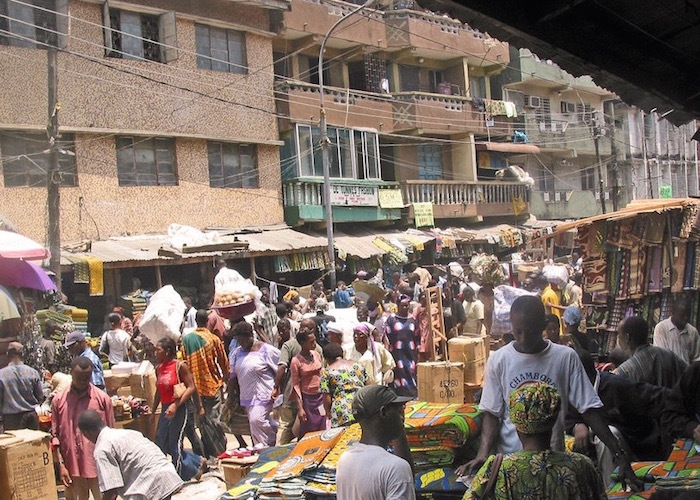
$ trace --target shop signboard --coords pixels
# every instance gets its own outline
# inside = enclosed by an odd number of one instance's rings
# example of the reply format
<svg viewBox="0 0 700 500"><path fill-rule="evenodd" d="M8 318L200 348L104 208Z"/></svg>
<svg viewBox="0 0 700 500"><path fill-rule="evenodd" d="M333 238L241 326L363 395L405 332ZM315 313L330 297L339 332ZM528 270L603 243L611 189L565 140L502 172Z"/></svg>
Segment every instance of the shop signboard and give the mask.
<svg viewBox="0 0 700 500"><path fill-rule="evenodd" d="M332 205L349 206L376 206L379 204L378 197L378 190L376 186L364 186L342 185L331 185L331 201Z"/></svg>
<svg viewBox="0 0 700 500"><path fill-rule="evenodd" d="M425 202L423 203L413 203L415 225L418 229L418 227L433 227L434 225L433 204L430 202Z"/></svg>
<svg viewBox="0 0 700 500"><path fill-rule="evenodd" d="M403 208L404 204L402 195L402 191L399 189L379 189L379 207L386 209L394 209Z"/></svg>
<svg viewBox="0 0 700 500"><path fill-rule="evenodd" d="M668 199L672 198L672 186L670 185L663 185L659 186L659 197L662 199Z"/></svg>

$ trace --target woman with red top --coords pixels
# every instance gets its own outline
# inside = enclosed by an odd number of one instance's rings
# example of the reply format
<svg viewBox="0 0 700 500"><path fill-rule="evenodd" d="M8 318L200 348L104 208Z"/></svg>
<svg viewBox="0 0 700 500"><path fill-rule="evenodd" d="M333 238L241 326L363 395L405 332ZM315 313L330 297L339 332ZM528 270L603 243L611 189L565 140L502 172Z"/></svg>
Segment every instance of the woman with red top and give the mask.
<svg viewBox="0 0 700 500"><path fill-rule="evenodd" d="M156 441L163 452L170 455L177 472L184 481L188 481L193 478L199 480L206 466L206 460L192 452L183 449L183 439L187 422L187 414L186 403L189 399L194 397L194 401L199 404L191 372L186 363L178 361L176 357L176 344L171 338L161 338L155 346L155 354L158 365L156 369L157 377L157 389L155 397L154 409L162 402L161 414L158 424ZM181 382L185 384L186 390L180 398L176 399L174 393L174 386Z"/></svg>
<svg viewBox="0 0 700 500"><path fill-rule="evenodd" d="M311 328L302 327L296 337L297 342L301 345L301 352L291 360L290 367L292 387L291 399L299 404L298 416L300 424L298 439L301 439L306 433L326 429L326 417L323 405L323 395L320 390L321 372L323 365L321 356L316 350L316 340L315 333Z"/></svg>

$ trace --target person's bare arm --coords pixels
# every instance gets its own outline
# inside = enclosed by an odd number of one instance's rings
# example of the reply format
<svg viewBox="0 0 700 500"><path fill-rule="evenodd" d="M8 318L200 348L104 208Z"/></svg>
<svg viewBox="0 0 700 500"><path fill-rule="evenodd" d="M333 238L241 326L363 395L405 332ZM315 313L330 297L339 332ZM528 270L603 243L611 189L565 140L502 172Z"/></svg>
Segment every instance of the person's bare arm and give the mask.
<svg viewBox="0 0 700 500"><path fill-rule="evenodd" d="M499 418L485 410L482 419L482 425L480 445L479 449L475 458L459 467L456 471L460 476L466 472L471 475L478 471L488 458L495 447L499 432L500 425Z"/></svg>

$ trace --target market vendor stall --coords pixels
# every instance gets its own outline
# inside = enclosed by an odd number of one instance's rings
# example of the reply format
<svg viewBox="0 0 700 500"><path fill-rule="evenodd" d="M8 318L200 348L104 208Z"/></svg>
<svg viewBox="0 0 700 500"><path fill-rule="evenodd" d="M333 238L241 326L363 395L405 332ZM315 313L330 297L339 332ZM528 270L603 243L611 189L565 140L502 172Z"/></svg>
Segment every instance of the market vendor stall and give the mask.
<svg viewBox="0 0 700 500"><path fill-rule="evenodd" d="M360 439L361 431L359 424L353 424L347 427L336 428L307 434L297 443L263 450L244 478L220 498L224 500L237 500L274 497L292 498L335 498L335 478L338 461L343 452ZM453 468L462 463L476 441L480 430L480 413L474 405L428 403L416 401L406 404L405 417L406 435L415 461L416 471L416 488L418 493L428 495L439 492L442 496L460 498L467 487L457 480Z"/></svg>

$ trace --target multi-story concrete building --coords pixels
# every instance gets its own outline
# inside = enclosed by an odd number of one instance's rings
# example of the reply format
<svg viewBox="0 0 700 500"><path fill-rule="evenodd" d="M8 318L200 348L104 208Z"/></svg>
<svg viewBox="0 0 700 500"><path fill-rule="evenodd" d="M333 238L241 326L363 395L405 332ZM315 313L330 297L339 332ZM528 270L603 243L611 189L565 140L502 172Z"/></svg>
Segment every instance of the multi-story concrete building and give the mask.
<svg viewBox="0 0 700 500"><path fill-rule="evenodd" d="M432 203L434 217L443 221L476 220L489 216L514 216L513 198L527 201L526 185L492 178L478 178L477 149L498 148L497 141L512 141L512 113L506 111L505 103L490 100L490 79L509 63L508 46L446 16L424 11L411 2L366 9L345 20L328 40L323 62L324 104L329 125L334 221L340 223L396 221L412 222L414 203ZM317 66L320 46L330 27L340 18L357 6L338 0L292 0L290 10L276 12L275 67L280 130L284 145L281 153L285 218L290 225L313 224L324 220L322 193L322 162L319 144L320 92Z"/></svg>
<svg viewBox="0 0 700 500"><path fill-rule="evenodd" d="M551 62L541 60L528 50L511 48L510 64L493 82L493 93L516 103L519 115L516 128L527 136L527 142L539 148L539 154L511 155L508 161L522 166L536 180L531 195L531 212L539 218L548 219L580 218L602 213L601 189L606 211L624 207L632 199L666 196L680 197L698 195L697 142L689 141L696 129L694 122L677 128L656 113L645 114L637 108L624 104L616 95L598 86L588 77L573 77Z"/></svg>
<svg viewBox="0 0 700 500"><path fill-rule="evenodd" d="M85 238L99 239L118 234L164 231L172 221L199 227L278 223L283 221L279 160L280 145L273 88L273 36L270 27L270 14L288 8L286 0L235 2L227 0L186 1L182 0L85 1L71 0L0 0L0 153L3 161L0 176L0 212L26 235L45 242L47 219L46 173L49 165L46 134L47 114L47 46L58 46L59 149L62 241L67 242Z"/></svg>

